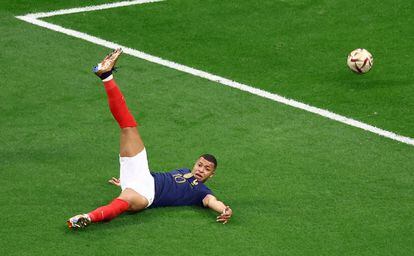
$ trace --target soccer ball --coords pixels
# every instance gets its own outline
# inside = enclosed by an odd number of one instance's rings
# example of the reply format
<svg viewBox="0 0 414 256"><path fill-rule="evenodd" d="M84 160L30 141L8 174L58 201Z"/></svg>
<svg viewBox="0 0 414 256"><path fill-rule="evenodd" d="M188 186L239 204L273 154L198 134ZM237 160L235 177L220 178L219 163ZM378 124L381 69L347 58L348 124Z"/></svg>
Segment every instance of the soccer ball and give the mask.
<svg viewBox="0 0 414 256"><path fill-rule="evenodd" d="M348 67L353 71L359 74L363 74L366 73L372 68L373 64L373 58L372 54L365 49L361 48L359 48L354 50L348 55L347 62Z"/></svg>

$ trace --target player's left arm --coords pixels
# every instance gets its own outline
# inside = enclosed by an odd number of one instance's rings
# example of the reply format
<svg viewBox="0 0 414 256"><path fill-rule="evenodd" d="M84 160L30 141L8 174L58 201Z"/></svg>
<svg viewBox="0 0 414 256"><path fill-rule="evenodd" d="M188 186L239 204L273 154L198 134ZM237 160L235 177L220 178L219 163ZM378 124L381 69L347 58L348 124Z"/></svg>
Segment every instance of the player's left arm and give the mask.
<svg viewBox="0 0 414 256"><path fill-rule="evenodd" d="M222 223L225 224L228 222L232 215L232 211L230 207L226 205L222 202L218 200L217 199L216 197L210 194L206 195L203 200L203 205L221 214L217 217L217 221Z"/></svg>
<svg viewBox="0 0 414 256"><path fill-rule="evenodd" d="M118 178L112 177L112 178L108 180L108 183L112 184L119 187L121 186L120 181L120 179Z"/></svg>

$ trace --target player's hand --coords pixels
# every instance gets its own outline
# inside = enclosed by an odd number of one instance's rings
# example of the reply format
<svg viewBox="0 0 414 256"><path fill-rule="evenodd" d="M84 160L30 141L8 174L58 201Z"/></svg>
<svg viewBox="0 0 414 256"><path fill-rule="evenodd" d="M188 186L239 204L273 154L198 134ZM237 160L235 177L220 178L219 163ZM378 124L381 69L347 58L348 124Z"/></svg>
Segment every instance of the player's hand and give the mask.
<svg viewBox="0 0 414 256"><path fill-rule="evenodd" d="M109 180L108 181L109 183L114 185L120 187L120 179L113 177Z"/></svg>
<svg viewBox="0 0 414 256"><path fill-rule="evenodd" d="M226 206L226 207L223 211L218 217L217 215L217 222L223 222L221 223L226 224L228 222L232 215L232 211L230 207L228 206Z"/></svg>

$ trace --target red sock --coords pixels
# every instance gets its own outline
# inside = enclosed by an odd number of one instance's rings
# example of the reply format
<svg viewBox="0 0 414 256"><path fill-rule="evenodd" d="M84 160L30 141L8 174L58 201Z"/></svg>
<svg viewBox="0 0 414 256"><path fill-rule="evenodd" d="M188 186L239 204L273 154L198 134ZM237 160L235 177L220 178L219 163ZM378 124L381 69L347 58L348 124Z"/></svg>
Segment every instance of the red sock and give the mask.
<svg viewBox="0 0 414 256"><path fill-rule="evenodd" d="M113 79L110 80L103 83L108 97L108 103L112 114L119 124L120 128L132 127L136 127L137 124L132 114L130 113L123 95L122 93Z"/></svg>
<svg viewBox="0 0 414 256"><path fill-rule="evenodd" d="M116 217L127 210L129 206L128 202L118 198L116 198L109 204L105 206L100 207L89 213L88 214L92 222L96 222L109 221Z"/></svg>

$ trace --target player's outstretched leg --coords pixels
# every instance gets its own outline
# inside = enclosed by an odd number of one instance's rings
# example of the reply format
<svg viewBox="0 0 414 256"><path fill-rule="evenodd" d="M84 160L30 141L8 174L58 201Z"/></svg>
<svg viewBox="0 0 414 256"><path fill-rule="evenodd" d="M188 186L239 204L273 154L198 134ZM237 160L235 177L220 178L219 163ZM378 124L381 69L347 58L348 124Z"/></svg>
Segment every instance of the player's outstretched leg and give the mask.
<svg viewBox="0 0 414 256"><path fill-rule="evenodd" d="M117 60L122 53L122 49L117 49L105 57L106 58L93 69L94 73L102 79L108 98L108 102L112 115L118 123L121 129L120 152L120 156L132 157L138 154L144 149L144 145L136 128L137 124L132 114L130 113L123 95L113 78L113 72ZM100 207L89 213L77 215L71 218L67 222L69 228L83 228L94 222L108 221L128 210L137 211L144 209L148 203L147 199L130 189L125 189L118 198L115 199L107 205Z"/></svg>
<svg viewBox="0 0 414 256"><path fill-rule="evenodd" d="M93 222L98 222L109 221L121 214L129 209L129 204L127 201L117 198L108 204L109 205L102 206L92 211L87 214L80 214L70 218L67 222L69 228L77 229L78 228L84 228Z"/></svg>
<svg viewBox="0 0 414 256"><path fill-rule="evenodd" d="M95 74L101 78L103 82L107 95L109 107L112 114L121 129L120 150L120 157L127 156L127 157L134 156L144 149L144 145L136 127L137 124L133 116L130 112L128 108L124 97L118 86L113 78L112 72L119 57L122 53L122 49L115 49L112 53L105 57L105 59L94 68Z"/></svg>
<svg viewBox="0 0 414 256"><path fill-rule="evenodd" d="M116 62L122 53L122 49L117 49L113 51L113 52L106 56L104 60L96 66L94 67L94 71L97 76L100 77L103 82L104 87L106 91L108 100L109 107L113 116L119 124L120 128L134 127L138 126L133 116L130 112L128 108L124 97L118 86L113 78L113 74L112 73L115 67Z"/></svg>

